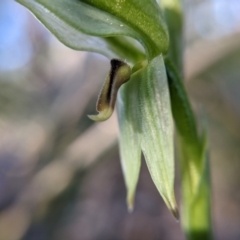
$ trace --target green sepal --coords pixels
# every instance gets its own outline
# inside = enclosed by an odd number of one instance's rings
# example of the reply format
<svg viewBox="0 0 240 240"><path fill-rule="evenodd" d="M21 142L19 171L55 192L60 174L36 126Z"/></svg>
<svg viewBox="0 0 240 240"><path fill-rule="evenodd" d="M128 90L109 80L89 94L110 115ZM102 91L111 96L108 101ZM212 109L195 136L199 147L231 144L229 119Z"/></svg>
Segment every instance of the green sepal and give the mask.
<svg viewBox="0 0 240 240"><path fill-rule="evenodd" d="M109 1L103 0L81 0L84 2L104 11L121 20L122 24L122 27L128 26L132 29L132 33L126 35L134 38L140 42L144 47L147 53L148 58L151 59L162 53L167 53L169 46L169 38L167 28L165 23L160 9L158 5L155 0L122 0L124 1L114 0Z"/></svg>
<svg viewBox="0 0 240 240"><path fill-rule="evenodd" d="M140 161L134 158L133 152L140 146L145 157L148 168L153 181L168 207L177 219L178 213L174 193L174 165L173 142L173 125L170 101L166 73L162 55L160 55L152 60L147 66L135 72L128 83L124 84L121 90L121 105L119 113L120 135L121 133L120 142L121 156L128 156L128 158L121 158L127 168L129 163ZM125 179L131 180L133 170L126 171L124 168ZM134 144L126 144L123 139L129 139L134 140ZM133 185L135 189L136 184L134 179ZM136 149L133 149L134 145Z"/></svg>
<svg viewBox="0 0 240 240"><path fill-rule="evenodd" d="M134 39L141 43L144 48L149 59L163 52L167 53L168 47L168 34L167 29L161 15L160 9L154 0L149 1L139 1L135 2L134 0L128 1L98 1L62 0L16 0L20 3L27 7L58 39L66 45L72 48L100 53L110 58L121 58L134 63L144 56L141 49L135 44L125 38L124 41L117 39L118 35L122 39L126 36Z"/></svg>
<svg viewBox="0 0 240 240"><path fill-rule="evenodd" d="M129 211L132 211L134 207L134 201L137 184L138 182L141 163L141 155L140 140L141 126L137 124L139 124L140 113L138 97L138 93L135 88L136 86L135 81L131 79L128 83L124 84L121 88L118 95L117 100L118 119L120 131L119 143L120 149L121 164L126 187L127 189L127 203Z"/></svg>

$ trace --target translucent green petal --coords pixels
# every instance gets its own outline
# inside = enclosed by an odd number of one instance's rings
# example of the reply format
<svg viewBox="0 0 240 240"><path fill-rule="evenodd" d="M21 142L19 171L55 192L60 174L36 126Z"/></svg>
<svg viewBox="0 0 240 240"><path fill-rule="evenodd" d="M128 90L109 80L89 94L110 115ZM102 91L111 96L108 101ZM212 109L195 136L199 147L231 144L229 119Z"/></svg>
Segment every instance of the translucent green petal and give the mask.
<svg viewBox="0 0 240 240"><path fill-rule="evenodd" d="M119 92L118 99L117 103L118 117L120 132L120 137L119 141L120 147L121 163L126 186L127 190L127 199L128 209L132 212L134 205L134 200L136 188L139 176L140 169L141 163L141 155L140 140L139 136L140 128L137 124L140 117L140 112L138 98L138 93L135 89L135 81L131 80L122 86Z"/></svg>
<svg viewBox="0 0 240 240"><path fill-rule="evenodd" d="M139 145L140 145L146 160L149 171L153 181L168 207L177 218L178 214L174 194L174 171L173 126L169 94L165 68L162 56L160 55L149 63L147 67L144 67L133 74L129 82L124 85L121 90L120 106L118 114L119 118L121 135L120 140L122 162L127 186L130 185L135 192L136 181L138 177L139 169L138 163L140 160Z"/></svg>
<svg viewBox="0 0 240 240"><path fill-rule="evenodd" d="M140 81L139 94L141 116L142 130L141 147L146 160L149 171L153 181L168 207L177 218L178 216L174 193L174 148L173 133L174 129L173 124L168 86L165 68L162 56L161 55L154 59L153 59L145 69L135 76Z"/></svg>

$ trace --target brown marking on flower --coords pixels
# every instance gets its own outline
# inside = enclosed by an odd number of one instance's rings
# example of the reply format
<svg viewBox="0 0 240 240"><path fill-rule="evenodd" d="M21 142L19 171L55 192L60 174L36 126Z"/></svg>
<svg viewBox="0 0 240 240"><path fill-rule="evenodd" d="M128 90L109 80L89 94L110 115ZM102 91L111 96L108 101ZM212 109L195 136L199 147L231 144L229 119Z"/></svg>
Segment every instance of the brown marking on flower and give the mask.
<svg viewBox="0 0 240 240"><path fill-rule="evenodd" d="M123 84L129 80L131 75L131 69L129 65L123 61L117 59L113 59L110 61L111 67L110 71L103 86L98 98L96 109L99 113L96 115L88 115L89 118L95 121L103 121L108 119L112 114L114 110L117 94L118 91L122 84Z"/></svg>

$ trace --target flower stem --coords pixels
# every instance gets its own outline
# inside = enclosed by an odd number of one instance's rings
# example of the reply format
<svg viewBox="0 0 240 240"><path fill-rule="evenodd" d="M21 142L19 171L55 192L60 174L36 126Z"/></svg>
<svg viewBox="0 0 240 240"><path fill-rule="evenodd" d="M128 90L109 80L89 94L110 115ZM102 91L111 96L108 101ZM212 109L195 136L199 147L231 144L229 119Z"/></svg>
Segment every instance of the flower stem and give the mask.
<svg viewBox="0 0 240 240"><path fill-rule="evenodd" d="M165 65L167 71L171 102L172 111L177 130L177 136L181 182L181 193L182 197L181 202L181 224L188 240L198 240L202 239L207 240L212 240L211 210L210 191L210 169L205 136L199 136L197 125L187 94L180 76L183 76L183 59L182 61L183 43L182 33L183 25L183 18L181 0L161 0L161 6L164 12L165 19L168 26L170 38L170 45L169 52L165 60Z"/></svg>

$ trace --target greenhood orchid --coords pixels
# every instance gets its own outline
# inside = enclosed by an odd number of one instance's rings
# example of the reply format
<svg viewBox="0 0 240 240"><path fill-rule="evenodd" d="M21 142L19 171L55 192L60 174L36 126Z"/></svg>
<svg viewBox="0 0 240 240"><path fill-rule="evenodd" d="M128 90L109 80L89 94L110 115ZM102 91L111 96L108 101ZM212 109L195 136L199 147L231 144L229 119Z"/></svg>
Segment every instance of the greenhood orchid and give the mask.
<svg viewBox="0 0 240 240"><path fill-rule="evenodd" d="M183 206L182 222L187 236L191 236L191 231L205 231L209 234L210 218L208 212L210 207L209 186L209 180L206 144L205 138L199 135L189 101L180 78L182 70L181 56L182 30L181 26L182 22L181 7L180 0L108 0L16 0L25 6L64 44L74 49L99 53L110 59L110 71L100 92L97 103L97 115L88 115L93 121L106 121L112 115L116 102L120 133L119 141L120 145L121 164L127 191L127 201L128 209L132 212L134 205L134 199L140 171L142 152L145 158L152 180L167 206L177 219L178 213L174 192L174 130L173 117L176 125L178 145L180 154L180 164ZM197 222L200 217L205 225Z"/></svg>

